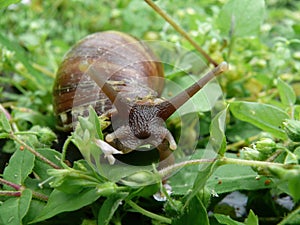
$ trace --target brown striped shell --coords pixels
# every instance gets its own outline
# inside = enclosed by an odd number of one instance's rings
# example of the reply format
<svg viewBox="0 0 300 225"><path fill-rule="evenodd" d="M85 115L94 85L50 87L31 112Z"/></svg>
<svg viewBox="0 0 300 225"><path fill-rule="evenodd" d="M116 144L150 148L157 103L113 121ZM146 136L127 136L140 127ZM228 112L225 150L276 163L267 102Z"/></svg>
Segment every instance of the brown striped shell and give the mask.
<svg viewBox="0 0 300 225"><path fill-rule="evenodd" d="M136 100L139 99L149 98L149 94L154 98L161 94L163 87L162 79L144 79L150 77L164 77L162 65L146 45L129 35L115 31L107 31L93 34L88 36L75 45L66 55L58 70L53 89L54 105L54 110L58 118L58 123L63 129L68 130L72 128L72 121L79 115L84 115L87 111L88 105L93 105L98 115L108 112L113 106L109 99L90 77L85 75L84 71L80 68L83 62L84 64L100 66L105 69L109 76L107 80L117 92L122 93L123 98ZM76 115L74 118L74 111Z"/></svg>

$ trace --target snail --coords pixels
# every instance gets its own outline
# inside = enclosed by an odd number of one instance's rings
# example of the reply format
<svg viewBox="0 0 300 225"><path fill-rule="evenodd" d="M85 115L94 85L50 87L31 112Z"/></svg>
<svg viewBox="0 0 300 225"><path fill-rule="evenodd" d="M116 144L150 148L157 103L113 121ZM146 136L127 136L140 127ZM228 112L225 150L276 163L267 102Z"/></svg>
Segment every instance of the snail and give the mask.
<svg viewBox="0 0 300 225"><path fill-rule="evenodd" d="M150 145L158 149L161 161L165 160L177 146L172 134L165 126L165 121L208 82L214 77L227 69L227 64L223 62L209 72L197 82L182 92L167 101L160 97L163 89L163 81L164 73L162 64L152 51L142 42L127 34L115 31L106 31L89 35L77 43L66 55L58 70L53 90L54 104L54 110L58 118L59 125L66 130L71 130L79 116L85 116L88 112L88 106L92 105L98 115L104 115L111 120L113 130L105 135L105 141L111 146L112 152L128 153L146 144Z"/></svg>

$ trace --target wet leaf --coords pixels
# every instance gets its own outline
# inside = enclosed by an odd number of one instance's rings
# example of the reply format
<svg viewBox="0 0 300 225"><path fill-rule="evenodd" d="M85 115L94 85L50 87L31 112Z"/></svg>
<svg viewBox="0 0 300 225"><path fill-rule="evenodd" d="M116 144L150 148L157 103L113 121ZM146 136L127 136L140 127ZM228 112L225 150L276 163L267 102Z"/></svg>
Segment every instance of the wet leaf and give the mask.
<svg viewBox="0 0 300 225"><path fill-rule="evenodd" d="M238 101L230 103L230 110L236 118L250 123L267 132L269 132L278 138L286 140L287 136L281 127L284 120L289 118L288 114L279 108L272 105L265 104L253 102Z"/></svg>
<svg viewBox="0 0 300 225"><path fill-rule="evenodd" d="M231 35L237 37L248 36L256 34L259 30L261 24L262 24L264 17L265 5L264 0L256 0L254 5L252 0L229 0L223 7L218 17L217 22L219 27L223 34L227 35Z"/></svg>

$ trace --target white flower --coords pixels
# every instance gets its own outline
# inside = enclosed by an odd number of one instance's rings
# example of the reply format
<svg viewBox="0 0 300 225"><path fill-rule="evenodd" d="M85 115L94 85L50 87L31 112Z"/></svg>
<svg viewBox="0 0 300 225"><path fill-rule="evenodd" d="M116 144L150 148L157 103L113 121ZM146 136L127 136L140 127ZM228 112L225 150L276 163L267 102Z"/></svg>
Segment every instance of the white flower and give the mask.
<svg viewBox="0 0 300 225"><path fill-rule="evenodd" d="M157 193L153 195L154 199L158 201L165 201L167 200L167 196L161 191L157 192ZM168 184L163 184L163 188L165 188L166 193L169 195L173 194L172 193L172 187Z"/></svg>
<svg viewBox="0 0 300 225"><path fill-rule="evenodd" d="M113 154L123 154L122 152L116 149L104 141L99 139L96 139L95 141L96 145L100 147L100 148L104 154L104 157L107 158L108 161L110 165L113 165L116 159L114 158Z"/></svg>

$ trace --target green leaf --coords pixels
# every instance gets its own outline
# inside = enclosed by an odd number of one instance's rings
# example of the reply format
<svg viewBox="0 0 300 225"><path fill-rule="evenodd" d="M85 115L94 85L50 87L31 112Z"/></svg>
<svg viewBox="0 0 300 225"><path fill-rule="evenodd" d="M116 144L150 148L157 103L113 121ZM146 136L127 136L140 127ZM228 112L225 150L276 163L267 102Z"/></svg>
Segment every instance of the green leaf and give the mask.
<svg viewBox="0 0 300 225"><path fill-rule="evenodd" d="M47 172L48 169L54 169L50 165L41 160L42 159L37 158L35 161L34 168L34 172L38 175L41 180L45 180L49 178L49 174ZM36 151L37 151L46 158L57 165L60 165L61 163L60 158L61 160L61 153L55 150L46 148L37 148Z"/></svg>
<svg viewBox="0 0 300 225"><path fill-rule="evenodd" d="M214 216L220 224L233 225L243 225L243 223L241 223L230 218L229 216L221 214L214 214Z"/></svg>
<svg viewBox="0 0 300 225"><path fill-rule="evenodd" d="M18 3L22 0L0 0L0 9L2 9L8 7L9 5Z"/></svg>
<svg viewBox="0 0 300 225"><path fill-rule="evenodd" d="M296 224L300 224L300 207L296 207L296 209L292 211L287 215L286 215L282 221L280 221L280 225L287 225Z"/></svg>
<svg viewBox="0 0 300 225"><path fill-rule="evenodd" d="M49 197L48 203L47 204L41 212L39 216L32 221L32 223L34 223L42 221L52 217L60 213L65 212L73 211L81 208L92 203L100 197L100 195L97 190L96 188L86 188L79 193L77 194L68 194L64 192L58 190L54 190Z"/></svg>
<svg viewBox="0 0 300 225"><path fill-rule="evenodd" d="M19 212L19 216L21 219L27 214L30 204L32 197L32 191L28 189L24 189L26 190L23 190L20 198L19 209L18 208Z"/></svg>
<svg viewBox="0 0 300 225"><path fill-rule="evenodd" d="M114 214L117 209L122 201L128 194L126 193L118 193L118 194L110 196L105 200L102 206L99 211L98 216L98 225L108 225Z"/></svg>
<svg viewBox="0 0 300 225"><path fill-rule="evenodd" d="M93 125L94 123L94 129L96 129L96 138L103 140L103 134L101 130L101 126L99 118L97 114L92 106L90 106L89 109L89 120Z"/></svg>
<svg viewBox="0 0 300 225"><path fill-rule="evenodd" d="M255 0L255 5L252 0L229 0L223 7L218 17L217 23L222 33L226 35L231 35L235 37L238 37L254 35L259 31L260 26L263 22L265 9L265 4L264 0Z"/></svg>
<svg viewBox="0 0 300 225"><path fill-rule="evenodd" d="M73 168L67 167L64 169L48 169L48 174L53 178L50 183L49 183L51 187L69 194L73 194L81 192L85 188L98 186L104 179L98 176L83 159L75 162ZM104 183L108 185L101 188L105 189L110 188L109 183Z"/></svg>
<svg viewBox="0 0 300 225"><path fill-rule="evenodd" d="M241 165L223 165L216 169L216 170L211 177L207 180L207 187L211 189L215 190L216 193L220 194L234 191L239 190L256 190L260 189L271 188L275 186L275 183L272 182L268 185L265 184L265 181L270 179L267 177L261 176L257 180L257 174L254 170L249 167ZM226 154L226 157L236 158L235 154Z"/></svg>
<svg viewBox="0 0 300 225"><path fill-rule="evenodd" d="M28 189L24 189L26 190L23 190L21 195L20 197L10 198L3 202L3 203L0 207L0 215L2 222L6 225L18 225L23 224L22 221L23 218L26 214L29 208L32 196L32 191Z"/></svg>
<svg viewBox="0 0 300 225"><path fill-rule="evenodd" d="M199 198L198 196L194 196L189 202L188 206L184 209L183 213L177 218L172 221L172 225L183 225L181 224L190 225L198 224L205 225L209 225L209 222L208 218L207 211L203 204Z"/></svg>
<svg viewBox="0 0 300 225"><path fill-rule="evenodd" d="M21 74L24 78L28 80L28 88L29 86L31 90L41 89L39 90L43 90L46 88L44 87L52 88L45 85L45 83L46 79L45 79L43 74L39 72L33 67L31 62L28 59L28 54L21 48L19 44L12 41L0 33L0 43L10 50L14 52L15 54L16 59L20 61L26 68L28 71L28 73L23 73Z"/></svg>
<svg viewBox="0 0 300 225"><path fill-rule="evenodd" d="M194 198L194 196L198 194L204 187L208 179L218 166L217 161L214 162L208 165L204 165L205 168L198 172L198 174L193 185L192 191L187 194L187 200L185 204L186 207L188 205L190 200Z"/></svg>
<svg viewBox="0 0 300 225"><path fill-rule="evenodd" d="M258 217L256 216L252 210L250 210L249 214L245 221L245 225L259 225Z"/></svg>
<svg viewBox="0 0 300 225"><path fill-rule="evenodd" d="M290 173L292 174L285 176L287 177L288 185L289 190L291 195L292 196L294 201L296 202L300 200L300 194L299 190L300 184L300 171L299 168L296 172L296 170L292 172Z"/></svg>
<svg viewBox="0 0 300 225"><path fill-rule="evenodd" d="M50 126L53 124L52 118L51 117L47 117L40 112L32 110L29 111L31 112L17 111L17 109L14 113L14 120L17 121L27 121L33 124L35 124L39 125L43 127Z"/></svg>
<svg viewBox="0 0 300 225"><path fill-rule="evenodd" d="M12 130L11 126L8 119L3 111L0 111L0 130L4 130L5 132L10 133Z"/></svg>
<svg viewBox="0 0 300 225"><path fill-rule="evenodd" d="M260 103L250 102L237 101L230 103L230 110L236 118L240 119L240 120L248 122L254 125L263 130L272 134L276 137L285 140L287 137L285 133L281 127L284 120L289 118L289 115L281 109L274 106Z"/></svg>
<svg viewBox="0 0 300 225"><path fill-rule="evenodd" d="M210 143L215 151L218 151L220 155L224 155L224 154L226 150L226 137L224 132L225 126L227 109L225 109L218 113L213 119L211 123L210 130Z"/></svg>
<svg viewBox="0 0 300 225"><path fill-rule="evenodd" d="M282 102L285 106L292 106L296 101L296 95L292 87L283 81L279 78L277 81L277 87L279 92L280 98Z"/></svg>
<svg viewBox="0 0 300 225"><path fill-rule="evenodd" d="M274 181L267 185L265 183L266 180L269 180L269 178L264 176L260 176L259 180L256 172L251 168L246 166L238 165L223 165L218 167L214 173L210 176L206 183L206 187L214 191L219 194L230 192L238 190L255 190L260 189L271 188L275 186ZM170 178L170 183L172 187L172 190L175 195L183 195L188 192L192 189L193 183L194 178L198 172L197 166L189 166L181 170L175 175ZM236 158L236 154L226 153L226 157L231 158Z"/></svg>
<svg viewBox="0 0 300 225"><path fill-rule="evenodd" d="M35 156L30 152L26 150L20 151L22 150L16 150L15 152L10 159L9 162L8 166L6 167L4 171L3 178L12 182L16 184L22 185L27 177L31 173L34 166L34 164Z"/></svg>
<svg viewBox="0 0 300 225"><path fill-rule="evenodd" d="M33 219L37 217L46 204L47 203L33 198L31 200L29 209L26 215L23 219L23 224L29 224L29 222L33 220Z"/></svg>

